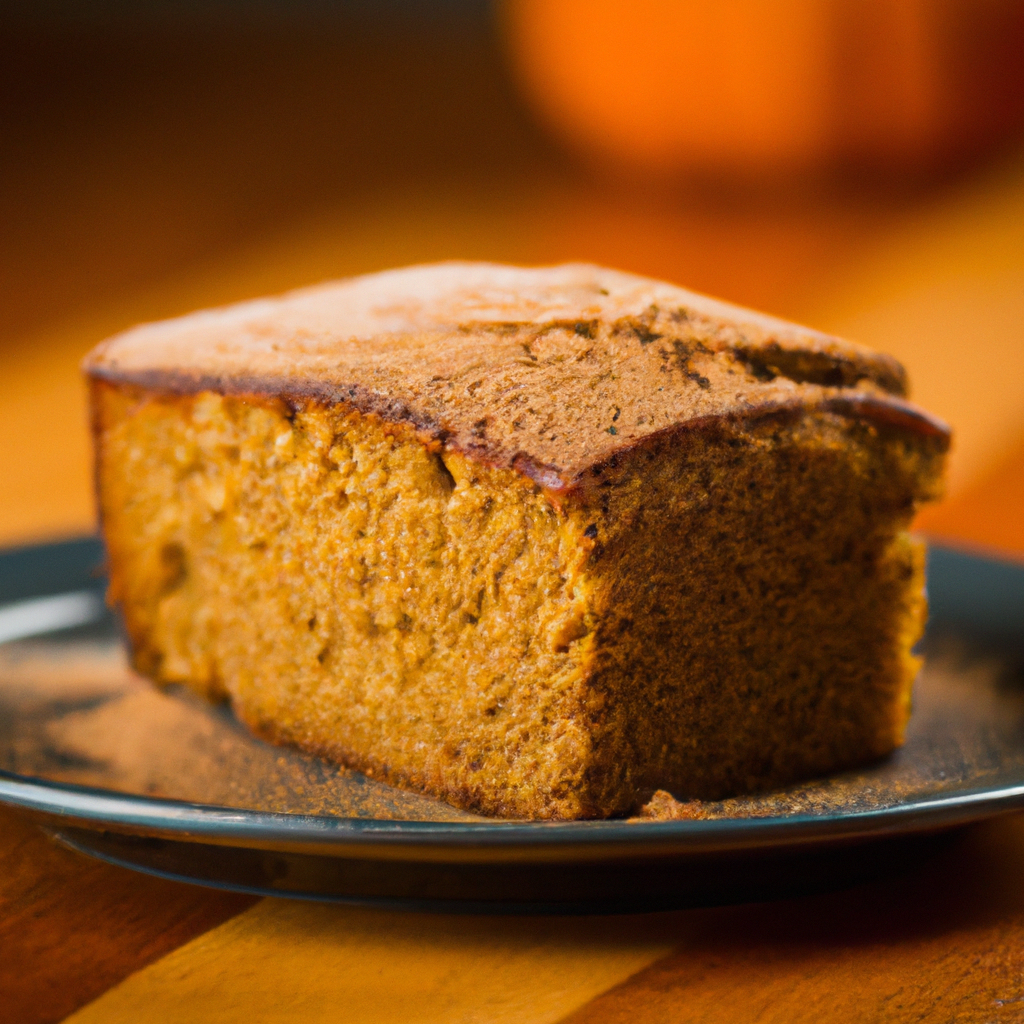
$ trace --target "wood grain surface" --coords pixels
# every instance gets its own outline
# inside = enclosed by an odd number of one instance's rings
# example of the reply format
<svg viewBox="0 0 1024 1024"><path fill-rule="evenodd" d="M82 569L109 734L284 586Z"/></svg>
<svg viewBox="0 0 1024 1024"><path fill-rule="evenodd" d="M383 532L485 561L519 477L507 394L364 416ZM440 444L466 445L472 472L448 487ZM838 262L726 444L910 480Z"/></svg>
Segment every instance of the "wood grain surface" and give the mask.
<svg viewBox="0 0 1024 1024"><path fill-rule="evenodd" d="M127 979L71 1018L75 1024L185 1022L202 1006L203 1021L231 1024L252 1019L271 1023L341 1020L379 1024L495 1021L522 1024L623 1024L836 1022L1009 1022L1024 1019L1024 888L1018 883L1024 856L1024 820L1013 816L967 830L911 874L831 895L779 903L637 917L568 919L464 918L390 913L268 900Z"/></svg>
<svg viewBox="0 0 1024 1024"><path fill-rule="evenodd" d="M226 1024L249 1019L323 1024L340 1020L350 1024L453 1024L475 1020L492 1024L552 1024L671 950L671 936L642 920L484 917L398 913L269 899L132 977L70 1018L77 1024L193 1024L199 1006L203 1022Z"/></svg>
<svg viewBox="0 0 1024 1024"><path fill-rule="evenodd" d="M879 1021L978 1024L1024 1020L1024 889L1019 882L1024 856L1024 820L1016 817L987 824L959 837L956 846L910 876L818 899L708 913L673 953L569 1016L565 1024L664 1024L683 1021L704 1024L871 1024Z"/></svg>
<svg viewBox="0 0 1024 1024"><path fill-rule="evenodd" d="M5 1024L39 1024L63 1019L69 1012L98 996L136 970L252 905L254 898L237 894L212 891L142 875L86 858L56 845L31 821L8 809L0 809L0 1020Z"/></svg>

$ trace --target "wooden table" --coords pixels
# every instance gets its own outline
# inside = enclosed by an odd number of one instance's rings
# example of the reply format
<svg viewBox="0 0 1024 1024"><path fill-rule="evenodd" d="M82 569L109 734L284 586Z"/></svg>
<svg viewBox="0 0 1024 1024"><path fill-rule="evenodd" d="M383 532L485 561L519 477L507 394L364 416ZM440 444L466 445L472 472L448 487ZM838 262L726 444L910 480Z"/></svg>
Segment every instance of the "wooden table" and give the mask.
<svg viewBox="0 0 1024 1024"><path fill-rule="evenodd" d="M14 813L0 814L0 1022L223 1021L460 1021L573 1022L1024 1021L1024 819L1010 816L972 829L915 873L830 895L758 906L619 918L521 919L402 914L233 895L145 877L59 849ZM950 498L920 521L933 534L1024 559L1024 164L1017 159L930 192L868 201L842 196L764 205L717 206L606 188L573 171L524 133L519 165L501 177L492 165L437 177L344 189L332 199L284 203L273 221L248 234L177 229L173 207L157 218L147 273L133 278L127 255L90 291L87 278L48 263L19 235L1 255L24 281L0 346L0 544L86 532L92 525L85 412L75 364L91 343L129 323L342 274L424 259L462 255L532 262L583 257L669 278L853 336L894 352L908 364L921 402L951 420L958 432ZM114 152L96 157L95 183L116 180ZM63 141L47 156L42 142L33 159L58 177ZM89 218L65 213L80 242ZM129 233L107 223L112 253ZM195 192L214 203L200 167ZM80 203L101 203L94 188Z"/></svg>

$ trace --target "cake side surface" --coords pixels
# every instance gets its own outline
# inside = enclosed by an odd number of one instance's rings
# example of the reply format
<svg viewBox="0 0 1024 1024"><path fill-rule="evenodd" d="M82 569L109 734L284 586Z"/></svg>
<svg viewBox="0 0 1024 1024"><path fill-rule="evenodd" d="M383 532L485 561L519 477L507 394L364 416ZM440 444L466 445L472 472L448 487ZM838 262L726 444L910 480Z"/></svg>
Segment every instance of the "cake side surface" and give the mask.
<svg viewBox="0 0 1024 1024"><path fill-rule="evenodd" d="M418 788L458 804L508 816L573 818L598 813L579 775L588 762L590 737L584 726L586 645L579 642L587 594L573 592L578 551L571 542L573 524L516 472L477 466L457 454L443 457L403 428L336 406L294 410L266 399L246 400L208 393L167 398L101 382L93 386L98 423L100 492L113 599L121 606L137 669L162 683L183 683L210 696L229 698L241 718L262 735L325 755L389 781Z"/></svg>
<svg viewBox="0 0 1024 1024"><path fill-rule="evenodd" d="M181 394L205 390L337 403L412 426L423 435L490 465L517 468L552 490L575 486L587 469L656 434L708 420L818 404L867 421L897 420L908 429L941 434L946 428L905 400L906 378L897 361L845 341L706 298L668 284L587 265L527 269L486 264L441 264L376 274L133 329L98 347L85 364L90 376Z"/></svg>
<svg viewBox="0 0 1024 1024"><path fill-rule="evenodd" d="M937 496L945 454L944 442L823 412L771 414L689 434L620 467L606 485L607 513L597 521L597 557L608 564L594 570L602 613L595 621L593 687L608 696L600 705L614 721L594 730L598 747L603 729L617 747L612 771L631 771L633 786L647 795L659 788L703 800L773 787L866 763L901 745L919 662L912 651L925 625L924 543L907 534L917 503Z"/></svg>

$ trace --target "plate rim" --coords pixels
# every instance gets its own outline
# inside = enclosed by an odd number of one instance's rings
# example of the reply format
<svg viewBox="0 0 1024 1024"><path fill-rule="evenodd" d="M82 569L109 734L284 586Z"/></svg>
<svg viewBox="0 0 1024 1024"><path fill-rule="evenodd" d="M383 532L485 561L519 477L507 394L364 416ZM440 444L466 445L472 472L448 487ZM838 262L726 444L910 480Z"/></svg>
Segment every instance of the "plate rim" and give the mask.
<svg viewBox="0 0 1024 1024"><path fill-rule="evenodd" d="M25 810L56 824L197 843L310 853L347 858L375 856L398 860L521 860L524 855L543 861L583 857L599 859L654 855L694 855L857 841L942 830L1024 808L1024 783L935 794L881 808L824 815L802 814L704 820L482 821L431 821L370 819L264 811L185 802L34 778L0 770L0 803Z"/></svg>

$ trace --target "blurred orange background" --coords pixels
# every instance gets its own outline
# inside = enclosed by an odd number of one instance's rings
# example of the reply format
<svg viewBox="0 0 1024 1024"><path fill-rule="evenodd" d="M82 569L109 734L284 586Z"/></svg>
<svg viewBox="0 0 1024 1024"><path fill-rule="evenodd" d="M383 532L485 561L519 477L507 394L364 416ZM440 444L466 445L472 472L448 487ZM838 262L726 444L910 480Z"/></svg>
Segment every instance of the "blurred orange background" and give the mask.
<svg viewBox="0 0 1024 1024"><path fill-rule="evenodd" d="M967 162L1016 131L1024 113L1024 6L1014 0L711 0L508 0L503 9L516 65L532 102L559 134L596 158L669 176L684 172L776 184L823 169L906 175Z"/></svg>
<svg viewBox="0 0 1024 1024"><path fill-rule="evenodd" d="M93 527L86 411L76 363L92 344L130 324L330 278L413 262L457 257L536 263L582 258L667 279L882 347L907 363L917 400L953 423L956 433L948 500L921 521L933 534L1024 555L1024 151L1021 136L1024 5L1008 0L859 0L695 3L673 0L510 0L497 9L477 0L351 0L345 4L55 2L0 6L0 268L4 314L0 326L0 545L89 532Z"/></svg>

